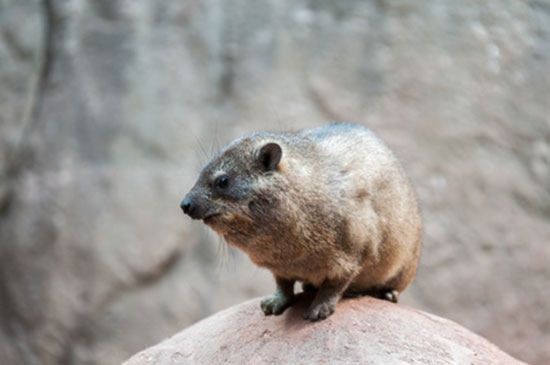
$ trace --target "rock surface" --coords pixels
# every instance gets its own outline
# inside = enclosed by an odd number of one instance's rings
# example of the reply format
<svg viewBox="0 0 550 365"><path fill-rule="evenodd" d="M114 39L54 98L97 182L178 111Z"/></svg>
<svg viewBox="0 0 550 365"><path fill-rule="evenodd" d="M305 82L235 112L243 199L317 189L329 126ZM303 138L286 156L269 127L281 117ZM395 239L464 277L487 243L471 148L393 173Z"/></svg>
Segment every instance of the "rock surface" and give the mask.
<svg viewBox="0 0 550 365"><path fill-rule="evenodd" d="M417 364L522 364L486 340L451 321L414 309L367 297L356 299L348 299L340 302L335 313L326 320L314 323L302 320L301 314L311 300L303 297L300 303L280 316L265 316L259 308L260 299L255 299L220 312L186 329L170 338L131 357L124 365L183 364L220 364L224 363L243 364Z"/></svg>
<svg viewBox="0 0 550 365"><path fill-rule="evenodd" d="M275 288L270 273L255 268L248 258L219 244L216 236L183 216L178 203L191 186L212 148L255 130L312 127L335 119L362 123L377 131L402 161L418 191L425 223L424 247L417 277L401 301L459 322L519 358L536 364L550 364L550 303L548 291L550 252L550 4L548 0L517 1L501 0L471 1L358 0L336 1L277 0L162 0L0 0L0 364L112 364L204 317L252 297L269 294Z"/></svg>

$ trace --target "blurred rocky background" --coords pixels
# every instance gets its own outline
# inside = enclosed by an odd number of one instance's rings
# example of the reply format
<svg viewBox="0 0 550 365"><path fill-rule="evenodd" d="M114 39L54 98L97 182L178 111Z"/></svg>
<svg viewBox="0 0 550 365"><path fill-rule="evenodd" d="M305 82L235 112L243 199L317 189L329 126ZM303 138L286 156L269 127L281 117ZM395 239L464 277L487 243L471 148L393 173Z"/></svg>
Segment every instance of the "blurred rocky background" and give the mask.
<svg viewBox="0 0 550 365"><path fill-rule="evenodd" d="M550 363L550 93L550 1L487 0L482 2L378 0L321 1L262 0L258 1L190 0L0 0L0 364L114 364L220 309L252 297L269 294L275 286L269 272L256 268L244 255L229 248L203 226L183 216L178 205L212 152L232 139L255 130L311 127L335 120L360 122L374 129L397 153L417 188L425 221L424 247L417 279L401 298L403 303L452 319L492 341L515 357L534 363Z"/></svg>

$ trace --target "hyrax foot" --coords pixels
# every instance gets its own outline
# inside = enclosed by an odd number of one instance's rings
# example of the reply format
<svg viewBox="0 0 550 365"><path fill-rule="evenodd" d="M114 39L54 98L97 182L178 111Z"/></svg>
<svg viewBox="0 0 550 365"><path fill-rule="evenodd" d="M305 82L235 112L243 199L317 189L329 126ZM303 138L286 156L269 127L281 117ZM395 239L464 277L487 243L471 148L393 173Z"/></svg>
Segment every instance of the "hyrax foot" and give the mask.
<svg viewBox="0 0 550 365"><path fill-rule="evenodd" d="M284 296L279 295L277 293L273 295L262 300L261 304L261 308L266 316L271 314L278 315L282 314L292 303L292 298L288 298Z"/></svg>
<svg viewBox="0 0 550 365"><path fill-rule="evenodd" d="M386 300L391 301L389 302L397 303L399 298L399 292L396 290L391 290L383 292L382 291L380 298Z"/></svg>
<svg viewBox="0 0 550 365"><path fill-rule="evenodd" d="M312 322L325 319L333 313L335 309L335 303L329 302L324 302L316 305L313 303L308 310L304 311L303 317L304 319L312 321Z"/></svg>

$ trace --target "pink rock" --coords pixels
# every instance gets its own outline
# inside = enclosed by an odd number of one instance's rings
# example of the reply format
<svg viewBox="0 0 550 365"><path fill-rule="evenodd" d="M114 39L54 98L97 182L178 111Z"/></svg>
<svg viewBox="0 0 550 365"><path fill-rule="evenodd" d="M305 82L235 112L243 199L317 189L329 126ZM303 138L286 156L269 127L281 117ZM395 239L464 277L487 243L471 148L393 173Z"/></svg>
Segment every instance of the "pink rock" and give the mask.
<svg viewBox="0 0 550 365"><path fill-rule="evenodd" d="M344 300L339 303L334 314L324 321L313 323L302 319L301 314L311 300L303 296L299 302L280 316L265 316L260 308L260 298L251 300L215 314L191 326L170 338L131 357L125 364L176 364L187 363L210 364L230 363L239 364L326 364L330 363L393 364L409 363L424 364L522 364L485 339L451 321L411 308L368 297Z"/></svg>

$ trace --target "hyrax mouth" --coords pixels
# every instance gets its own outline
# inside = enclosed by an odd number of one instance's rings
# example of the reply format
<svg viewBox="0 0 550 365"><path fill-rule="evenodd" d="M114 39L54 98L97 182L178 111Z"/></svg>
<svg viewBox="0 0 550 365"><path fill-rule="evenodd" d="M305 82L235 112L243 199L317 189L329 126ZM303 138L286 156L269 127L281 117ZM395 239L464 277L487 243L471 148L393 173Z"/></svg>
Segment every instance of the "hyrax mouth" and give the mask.
<svg viewBox="0 0 550 365"><path fill-rule="evenodd" d="M209 224L213 222L213 221L222 214L219 213L214 213L207 216L202 219L205 224Z"/></svg>

